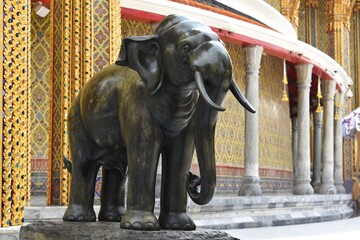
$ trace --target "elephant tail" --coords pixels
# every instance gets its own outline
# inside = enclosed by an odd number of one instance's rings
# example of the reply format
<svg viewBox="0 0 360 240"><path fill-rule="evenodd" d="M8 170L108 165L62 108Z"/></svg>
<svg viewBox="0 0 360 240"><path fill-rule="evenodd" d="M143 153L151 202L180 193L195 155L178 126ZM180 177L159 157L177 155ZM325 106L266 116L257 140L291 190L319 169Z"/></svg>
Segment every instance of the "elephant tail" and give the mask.
<svg viewBox="0 0 360 240"><path fill-rule="evenodd" d="M68 171L71 175L72 171L72 162L65 156L63 156L63 160L64 166L63 168L68 170Z"/></svg>

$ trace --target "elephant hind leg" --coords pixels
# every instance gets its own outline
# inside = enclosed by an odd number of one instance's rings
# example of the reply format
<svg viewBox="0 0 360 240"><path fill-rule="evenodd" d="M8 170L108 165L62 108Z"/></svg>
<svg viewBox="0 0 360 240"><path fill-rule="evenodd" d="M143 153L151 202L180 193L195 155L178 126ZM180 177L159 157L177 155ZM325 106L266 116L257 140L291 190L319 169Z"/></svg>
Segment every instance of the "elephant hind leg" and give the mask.
<svg viewBox="0 0 360 240"><path fill-rule="evenodd" d="M71 151L72 169L72 173L69 205L63 217L63 221L70 221L89 222L96 221L96 216L93 207L96 176L100 166L91 155L96 154L99 150L89 137L82 123L80 116L79 104L77 99L74 106L71 108L68 121L69 125L69 138ZM90 153L89 149L93 149Z"/></svg>
<svg viewBox="0 0 360 240"><path fill-rule="evenodd" d="M92 222L96 221L96 216L93 208L95 184L98 167L96 168L94 167L90 170L85 171L84 168L80 168L77 166L73 166L70 199L69 205L63 217L64 222L65 221L88 222Z"/></svg>
<svg viewBox="0 0 360 240"><path fill-rule="evenodd" d="M98 220L101 221L120 222L121 218L125 213L125 188L126 178L125 174L116 169L108 169L104 167L102 169L102 180L101 197L100 195L101 201L101 206L100 211L98 216ZM122 168L126 170L126 167Z"/></svg>

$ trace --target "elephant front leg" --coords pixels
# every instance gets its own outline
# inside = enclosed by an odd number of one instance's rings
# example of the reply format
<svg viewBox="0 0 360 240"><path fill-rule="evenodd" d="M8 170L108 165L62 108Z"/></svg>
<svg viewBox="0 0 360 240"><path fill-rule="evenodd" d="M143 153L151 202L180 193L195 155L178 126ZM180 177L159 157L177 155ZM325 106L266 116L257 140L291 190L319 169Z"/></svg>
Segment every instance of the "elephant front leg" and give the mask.
<svg viewBox="0 0 360 240"><path fill-rule="evenodd" d="M196 228L195 224L186 212L187 204L186 173L190 168L194 149L194 145L191 128L180 134L172 141L170 145L166 147L163 153L162 164L163 162L162 175L161 202L161 210L159 218L160 224L162 229L177 230L195 230Z"/></svg>
<svg viewBox="0 0 360 240"><path fill-rule="evenodd" d="M155 181L160 148L159 139L159 135L156 130L156 127L152 127L150 136L145 134L139 133L138 138L135 133L131 133L130 140L127 145L128 167L128 180L127 203L127 210L124 216L122 217L120 226L125 229L148 230L159 230L160 226L158 221L154 214L155 194ZM144 130L149 131L150 129Z"/></svg>

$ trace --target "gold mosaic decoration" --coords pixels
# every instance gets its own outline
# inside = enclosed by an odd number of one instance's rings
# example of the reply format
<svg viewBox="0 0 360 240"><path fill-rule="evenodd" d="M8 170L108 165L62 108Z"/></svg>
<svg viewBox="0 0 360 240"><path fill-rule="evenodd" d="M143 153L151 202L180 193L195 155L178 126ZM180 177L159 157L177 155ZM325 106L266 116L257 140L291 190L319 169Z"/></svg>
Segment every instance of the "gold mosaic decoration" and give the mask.
<svg viewBox="0 0 360 240"><path fill-rule="evenodd" d="M51 66L51 86L53 90L50 92L51 106L52 109L51 114L51 130L49 134L49 159L48 190L47 205L60 205L61 201L60 194L60 175L62 155L62 145L61 147L62 131L61 119L62 111L62 84L61 80L63 75L62 42L62 18L63 0L57 0L55 1L51 1L50 13L51 15L50 19L51 33L51 52L52 54L50 68Z"/></svg>
<svg viewBox="0 0 360 240"><path fill-rule="evenodd" d="M360 106L360 72L358 67L360 66L359 56L360 54L360 48L359 44L360 40L359 33L360 35L360 0L356 0L356 2L354 6L354 16L353 23L352 25L353 29L351 33L352 37L351 42L353 42L356 44L352 47L355 49L351 51L354 55L351 57L354 59L353 66L351 66L351 68L353 72L352 77L353 75L355 94L355 106Z"/></svg>
<svg viewBox="0 0 360 240"><path fill-rule="evenodd" d="M302 41L307 42L306 39L309 34L307 26L307 19L305 18L309 18L308 12L304 1L301 1L297 12L299 16L298 17L298 21L297 19L298 24L297 28L294 29L297 29L298 37L298 39Z"/></svg>
<svg viewBox="0 0 360 240"><path fill-rule="evenodd" d="M21 2L12 0L8 0L1 4L1 33L4 37L1 41L1 53L3 61L0 73L3 79L2 92L2 137L2 161L1 168L2 172L1 181L1 227L13 225L21 225L24 217L24 210L25 202L29 200L27 194L30 190L27 182L28 178L28 168L30 159L29 150L29 114L28 110L30 82L30 73L29 69L30 61L30 57L29 53L30 43L29 39L30 33L30 2Z"/></svg>
<svg viewBox="0 0 360 240"><path fill-rule="evenodd" d="M351 28L350 25L350 17L356 0L331 0L327 1L326 8L327 19L328 19L327 31L329 35L329 40L328 44L329 48L328 54L334 58L349 74L350 72L350 34L349 32ZM352 167L352 162L354 158L354 142L350 139L344 139L343 152L344 150L344 157L343 162L345 179L351 179ZM348 114L352 111L353 107L352 100L346 100L342 106L344 116Z"/></svg>
<svg viewBox="0 0 360 240"><path fill-rule="evenodd" d="M150 35L153 33L153 29L152 29L150 24L143 23L125 19L123 20L122 21L122 38L129 36L133 36Z"/></svg>
<svg viewBox="0 0 360 240"><path fill-rule="evenodd" d="M260 86L259 97L259 162L260 168L266 168L284 170L291 172L293 171L291 144L291 132L289 102L281 102L282 88L282 76L283 60L268 55L263 57L261 63L259 83Z"/></svg>
<svg viewBox="0 0 360 240"><path fill-rule="evenodd" d="M328 43L327 24L326 5L324 1L320 1L316 10L316 48L327 54L328 52Z"/></svg>
<svg viewBox="0 0 360 240"><path fill-rule="evenodd" d="M116 61L118 57L121 41L121 14L120 1L118 0L109 0L109 16L110 32L113 34L110 34L110 61L111 63Z"/></svg>
<svg viewBox="0 0 360 240"><path fill-rule="evenodd" d="M52 2L51 12L52 10L52 46L54 55L53 57L52 70L54 95L52 97L53 112L52 119L53 130L50 138L51 140L50 149L52 156L49 161L51 167L50 174L51 183L49 185L49 204L65 205L68 204L70 175L63 165L63 156L70 158L67 123L69 110L71 103L75 98L84 84L92 77L95 66L98 71L105 65L111 63L110 58L114 59L117 57L120 44L121 26L120 1L112 0L108 3L83 0L56 0Z"/></svg>
<svg viewBox="0 0 360 240"><path fill-rule="evenodd" d="M245 114L245 110L231 94L227 94L222 105L226 108L226 111L218 114L218 120L215 133L215 154L217 165L222 165L234 167L244 166L244 146ZM225 44L233 63L233 67L234 77L239 88L245 93L245 70L244 66L245 60L245 54L241 47L233 44Z"/></svg>
<svg viewBox="0 0 360 240"><path fill-rule="evenodd" d="M280 0L280 11L289 21L293 26L295 28L296 32L298 31L299 23L299 12L300 0Z"/></svg>
<svg viewBox="0 0 360 240"><path fill-rule="evenodd" d="M3 174L0 174L0 189L1 193L0 200L0 226L2 226L2 212L3 202L4 202L2 197L3 189ZM4 117L2 117L0 121L0 130L2 134L2 139L0 142L0 148L3 150L0 152L0 156L2 160L3 162L4 160L4 155L3 140L5 140L3 130L3 125ZM3 13L4 15L3 7L0 7L0 32L3 36ZM3 85L2 83L0 88L2 95L0 99L0 104L2 111L1 111L3 115ZM3 64L0 64L0 75L2 78L3 74ZM0 164L0 173L3 173L3 164ZM3 56L3 48L1 47L0 50L0 56ZM2 46L3 46L3 38L0 38L0 46Z"/></svg>

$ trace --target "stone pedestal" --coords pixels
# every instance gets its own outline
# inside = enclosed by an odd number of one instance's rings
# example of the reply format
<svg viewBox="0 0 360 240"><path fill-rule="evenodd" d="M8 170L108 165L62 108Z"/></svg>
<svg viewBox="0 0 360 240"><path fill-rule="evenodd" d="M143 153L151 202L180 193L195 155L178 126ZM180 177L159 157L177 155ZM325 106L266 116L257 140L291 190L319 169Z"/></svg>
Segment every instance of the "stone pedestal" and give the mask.
<svg viewBox="0 0 360 240"><path fill-rule="evenodd" d="M120 228L120 223L104 222L83 223L75 222L51 221L40 221L22 227L20 228L20 240L67 240L71 239L84 240L101 240L105 239L110 240L120 239L143 240L149 240L154 239L159 240L176 239L214 239L225 240L236 239L224 232L216 230L208 230L202 229L194 231L144 231L126 230Z"/></svg>
<svg viewBox="0 0 360 240"><path fill-rule="evenodd" d="M311 77L313 65L311 64L299 64L295 66L297 75L298 97L298 103L297 107L298 111L298 140L297 157L296 161L297 165L297 171L295 179L294 192L295 195L310 195L315 192L310 184L311 179L310 176L310 134L309 130L310 126L309 100L310 98L309 94L311 82Z"/></svg>
<svg viewBox="0 0 360 240"><path fill-rule="evenodd" d="M260 65L263 48L258 46L246 46L244 48L246 55L246 97L257 112L253 114L246 111L245 114L245 138L244 169L244 174L243 183L238 193L241 196L257 196L262 194L262 192L259 183L260 180L259 175L259 164L258 147L259 143L258 138L258 129L259 125L258 114L259 90L259 81L258 83Z"/></svg>

